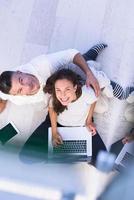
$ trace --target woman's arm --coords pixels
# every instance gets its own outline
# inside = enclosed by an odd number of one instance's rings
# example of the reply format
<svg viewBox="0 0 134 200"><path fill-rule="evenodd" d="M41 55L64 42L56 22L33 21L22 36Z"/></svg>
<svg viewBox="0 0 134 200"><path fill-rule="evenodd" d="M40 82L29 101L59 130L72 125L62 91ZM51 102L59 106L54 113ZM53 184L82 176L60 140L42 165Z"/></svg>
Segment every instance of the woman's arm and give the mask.
<svg viewBox="0 0 134 200"><path fill-rule="evenodd" d="M97 134L96 133L96 129L94 123L92 121L93 114L96 103L95 101L93 104L91 104L88 115L86 121L86 125L90 130L91 128L92 134L93 135Z"/></svg>
<svg viewBox="0 0 134 200"><path fill-rule="evenodd" d="M62 139L60 135L57 130L57 114L53 109L52 107L49 107L49 113L51 124L52 131L52 135L53 145L56 146L59 144L62 144Z"/></svg>

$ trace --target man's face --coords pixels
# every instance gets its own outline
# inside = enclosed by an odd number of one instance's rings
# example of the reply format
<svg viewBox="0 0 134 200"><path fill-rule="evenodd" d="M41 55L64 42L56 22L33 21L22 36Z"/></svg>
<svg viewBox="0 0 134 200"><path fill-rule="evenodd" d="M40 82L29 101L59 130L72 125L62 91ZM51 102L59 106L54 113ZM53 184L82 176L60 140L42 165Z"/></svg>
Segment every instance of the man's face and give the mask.
<svg viewBox="0 0 134 200"><path fill-rule="evenodd" d="M9 92L9 94L14 95L33 95L37 93L40 87L40 85L38 79L33 75L27 73L19 72L21 71L17 71L13 73L11 81L12 86Z"/></svg>

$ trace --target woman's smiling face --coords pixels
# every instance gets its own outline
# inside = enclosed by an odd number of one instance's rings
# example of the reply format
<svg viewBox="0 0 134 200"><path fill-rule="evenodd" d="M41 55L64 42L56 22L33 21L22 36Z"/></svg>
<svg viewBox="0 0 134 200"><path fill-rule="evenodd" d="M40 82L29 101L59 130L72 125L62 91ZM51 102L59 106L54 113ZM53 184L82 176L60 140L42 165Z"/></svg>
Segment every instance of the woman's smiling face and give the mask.
<svg viewBox="0 0 134 200"><path fill-rule="evenodd" d="M68 104L75 100L76 100L76 95L77 85L74 86L72 82L66 79L60 79L62 80L57 80L55 83L55 91L56 97L60 102L63 106L68 106Z"/></svg>

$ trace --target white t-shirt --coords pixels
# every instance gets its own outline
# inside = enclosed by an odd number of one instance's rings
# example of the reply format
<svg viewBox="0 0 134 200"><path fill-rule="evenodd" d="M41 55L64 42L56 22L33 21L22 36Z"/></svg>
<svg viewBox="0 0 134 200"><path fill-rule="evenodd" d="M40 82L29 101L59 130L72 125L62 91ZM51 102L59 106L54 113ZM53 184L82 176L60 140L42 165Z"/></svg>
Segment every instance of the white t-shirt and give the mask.
<svg viewBox="0 0 134 200"><path fill-rule="evenodd" d="M82 89L82 95L74 102L70 103L64 111L58 115L57 120L58 123L64 126L84 126L85 124L85 122L89 112L90 106L93 103L97 100L97 96L96 98L94 91L91 87L89 88L88 88L85 86L83 86Z"/></svg>
<svg viewBox="0 0 134 200"><path fill-rule="evenodd" d="M34 95L29 95L18 96L5 94L1 92L0 93L0 98L4 100L8 100L15 104L19 105L36 103L44 101L44 104L48 105L48 100L50 96L51 95L45 94L44 95L43 88L44 84L45 86L46 81L50 75L54 72L59 68L69 64L73 62L73 59L76 54L80 52L75 49L67 49L69 50L60 51L56 53L48 54L39 56L33 59L28 63L24 65L20 66L14 70L11 71L14 71L19 70L19 71L32 74L36 76L38 79L40 83L40 88L38 92Z"/></svg>

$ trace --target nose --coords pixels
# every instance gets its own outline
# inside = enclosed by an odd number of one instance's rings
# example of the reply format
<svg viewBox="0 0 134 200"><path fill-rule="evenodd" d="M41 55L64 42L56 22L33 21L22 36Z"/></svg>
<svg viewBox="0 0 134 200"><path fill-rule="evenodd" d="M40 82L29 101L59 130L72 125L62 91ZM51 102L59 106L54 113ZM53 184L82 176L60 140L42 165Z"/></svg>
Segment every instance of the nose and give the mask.
<svg viewBox="0 0 134 200"><path fill-rule="evenodd" d="M64 99L66 98L66 92L61 92L61 98Z"/></svg>

